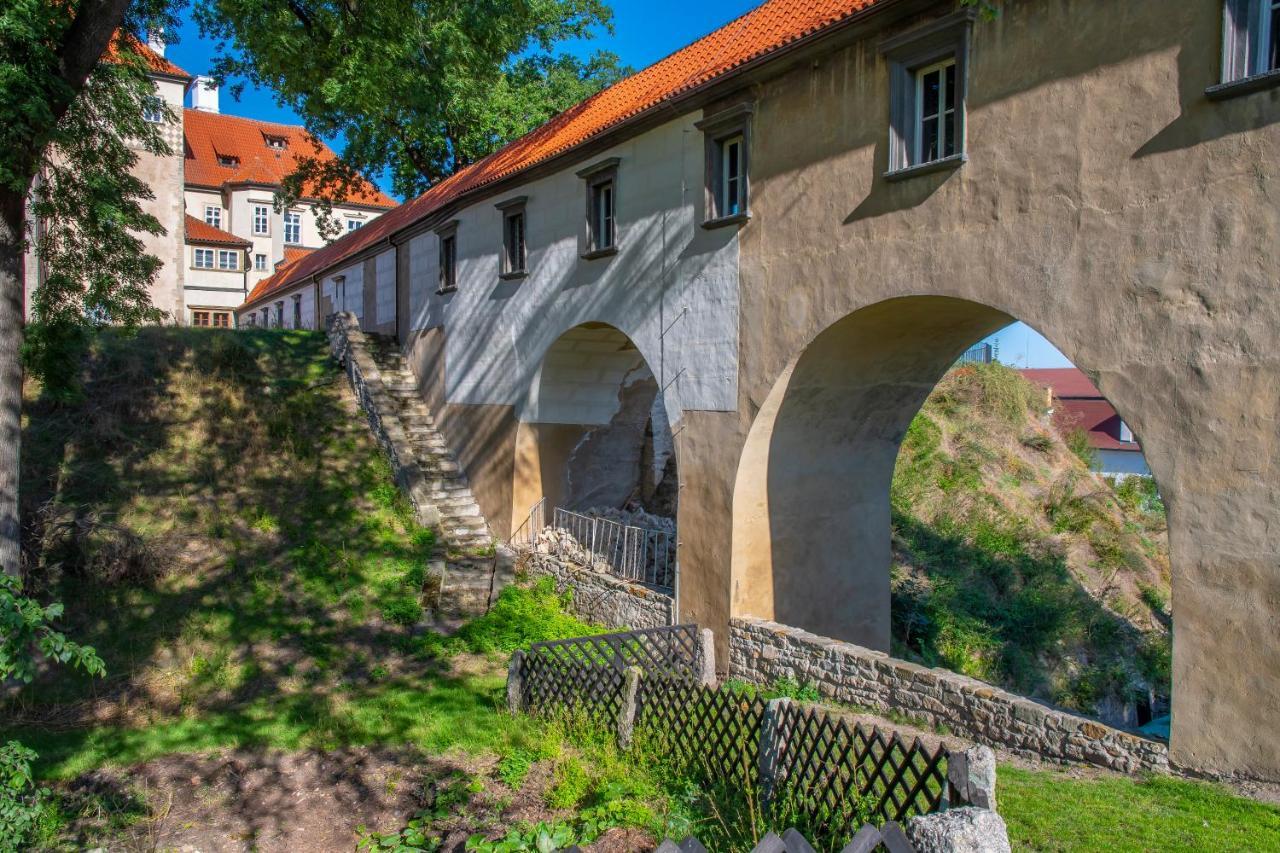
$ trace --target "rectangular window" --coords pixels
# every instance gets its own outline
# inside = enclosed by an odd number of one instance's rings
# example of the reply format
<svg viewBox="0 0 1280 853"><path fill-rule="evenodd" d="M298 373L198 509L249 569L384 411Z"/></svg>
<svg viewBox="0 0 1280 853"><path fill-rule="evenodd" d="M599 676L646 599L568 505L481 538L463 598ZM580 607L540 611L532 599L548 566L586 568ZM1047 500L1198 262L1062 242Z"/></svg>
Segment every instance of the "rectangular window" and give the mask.
<svg viewBox="0 0 1280 853"><path fill-rule="evenodd" d="M503 273L508 274L524 273L526 269L526 254L525 217L523 209L504 214L504 232Z"/></svg>
<svg viewBox="0 0 1280 853"><path fill-rule="evenodd" d="M212 318L213 320L213 326L217 328L230 328L230 316L228 312L213 312Z"/></svg>
<svg viewBox="0 0 1280 853"><path fill-rule="evenodd" d="M263 327L266 328L270 327L269 312L269 308L265 307L261 309L262 323Z"/></svg>
<svg viewBox="0 0 1280 853"><path fill-rule="evenodd" d="M267 271L267 255L258 252L254 257L254 269L257 271Z"/></svg>
<svg viewBox="0 0 1280 853"><path fill-rule="evenodd" d="M953 156L956 152L956 61L952 58L916 71L916 143L911 165L920 165Z"/></svg>
<svg viewBox="0 0 1280 853"><path fill-rule="evenodd" d="M257 236L269 235L269 207L265 205L253 205L252 220L253 234Z"/></svg>
<svg viewBox="0 0 1280 853"><path fill-rule="evenodd" d="M214 205L205 205L204 218L205 223L217 228L221 228L221 214L222 210L220 206Z"/></svg>
<svg viewBox="0 0 1280 853"><path fill-rule="evenodd" d="M591 185L591 204L590 251L600 251L615 247L615 199L614 184L612 180L606 180Z"/></svg>
<svg viewBox="0 0 1280 853"><path fill-rule="evenodd" d="M708 228L741 223L749 216L749 146L751 119L754 109L753 103L748 101L737 104L696 122L695 126L704 133L705 145L705 208L703 225Z"/></svg>
<svg viewBox="0 0 1280 853"><path fill-rule="evenodd" d="M718 213L722 216L732 216L742 212L742 161L743 139L740 135L720 142L721 155L720 194Z"/></svg>
<svg viewBox="0 0 1280 853"><path fill-rule="evenodd" d="M965 105L967 72L972 28L977 12L972 8L966 8L881 41L880 49L889 65L890 137L888 179L895 180L961 166L967 159L965 148Z"/></svg>
<svg viewBox="0 0 1280 853"><path fill-rule="evenodd" d="M284 324L284 301L279 301L275 303L276 313L276 327L283 328Z"/></svg>
<svg viewBox="0 0 1280 853"><path fill-rule="evenodd" d="M218 250L218 268L221 270L229 270L233 271L239 269L239 252L234 250Z"/></svg>
<svg viewBox="0 0 1280 853"><path fill-rule="evenodd" d="M160 124L164 122L165 118L163 108L163 102L158 96L150 95L145 98L143 104L142 113L144 120L150 123Z"/></svg>
<svg viewBox="0 0 1280 853"><path fill-rule="evenodd" d="M364 225L363 220L353 219L347 219L347 232L355 231Z"/></svg>
<svg viewBox="0 0 1280 853"><path fill-rule="evenodd" d="M1127 443L1131 443L1135 441L1132 431L1126 423L1120 420L1119 427L1119 441Z"/></svg>
<svg viewBox="0 0 1280 853"><path fill-rule="evenodd" d="M440 237L439 265L439 291L444 292L456 289L456 263L457 259L456 234L451 234Z"/></svg>
<svg viewBox="0 0 1280 853"><path fill-rule="evenodd" d="M301 311L301 294L296 294L292 297L293 301L293 328L302 328Z"/></svg>
<svg viewBox="0 0 1280 853"><path fill-rule="evenodd" d="M206 311L192 311L192 326L209 327L211 324L210 312Z"/></svg>
<svg viewBox="0 0 1280 853"><path fill-rule="evenodd" d="M286 211L284 214L284 242L287 244L296 245L301 243L301 233L302 217L301 212L295 211Z"/></svg>
<svg viewBox="0 0 1280 853"><path fill-rule="evenodd" d="M1231 83L1280 69L1280 0L1226 0L1224 8L1224 35L1222 83Z"/></svg>
<svg viewBox="0 0 1280 853"><path fill-rule="evenodd" d="M200 269L211 269L215 267L214 258L214 250L208 249L194 248L194 267Z"/></svg>

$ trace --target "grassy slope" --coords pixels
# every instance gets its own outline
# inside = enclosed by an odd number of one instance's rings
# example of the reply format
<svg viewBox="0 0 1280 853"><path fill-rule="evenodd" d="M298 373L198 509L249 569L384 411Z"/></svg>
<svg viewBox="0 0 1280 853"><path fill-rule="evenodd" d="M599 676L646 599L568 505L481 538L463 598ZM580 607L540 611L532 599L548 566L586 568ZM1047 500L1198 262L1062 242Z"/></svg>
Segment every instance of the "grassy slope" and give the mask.
<svg viewBox="0 0 1280 853"><path fill-rule="evenodd" d="M109 334L94 347L85 401L64 408L29 397L24 442L24 497L29 511L51 499L88 524L89 535L47 543L46 557L66 564L41 570L50 594L67 600L67 629L101 649L111 676L96 683L60 671L3 708L7 736L19 736L40 751L42 776L65 779L92 768L136 763L160 755L237 746L284 749L409 742L431 752L498 753L496 777L479 781L501 794L539 763L551 768L547 799L583 814L608 804L660 835L698 831L704 820L684 794L663 794L651 769L617 755L608 743L567 746L563 732L503 713L504 651L540 639L584 633L588 627L564 615L550 589L509 590L491 614L468 625L452 644L389 619L417 598L415 571L430 540L410 523L378 452L316 335L273 332L233 334L155 328L130 341ZM1002 808L1015 839L1036 849L1095 849L1141 825L1132 849L1166 846L1149 841L1168 819L1187 849L1264 848L1278 813L1197 783L1065 782L1057 775L1001 769ZM109 583L99 580L109 555L130 557L133 576ZM1226 843L1195 828L1222 815L1237 827ZM77 815L63 814L50 822L49 839ZM1081 820L1076 803L1089 803L1089 820Z"/></svg>
<svg viewBox="0 0 1280 853"><path fill-rule="evenodd" d="M1008 367L989 365L958 367L944 378L910 427L896 469L892 495L896 562L893 582L895 651L1092 714L1107 700L1126 701L1149 688L1166 700L1169 692L1168 567L1163 511L1144 506L1137 481L1118 493L1087 466L1049 422L1044 394Z"/></svg>

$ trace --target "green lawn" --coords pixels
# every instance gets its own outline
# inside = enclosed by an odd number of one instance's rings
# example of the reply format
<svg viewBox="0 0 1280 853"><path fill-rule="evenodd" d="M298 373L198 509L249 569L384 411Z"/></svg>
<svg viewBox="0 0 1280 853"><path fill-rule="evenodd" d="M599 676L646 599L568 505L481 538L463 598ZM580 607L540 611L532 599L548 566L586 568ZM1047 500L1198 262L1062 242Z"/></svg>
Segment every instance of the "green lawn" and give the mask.
<svg viewBox="0 0 1280 853"><path fill-rule="evenodd" d="M998 773L997 806L1006 821L1014 848L1050 851L1254 851L1280 850L1280 809L1236 796L1219 785L1155 776L1139 781L1122 778L1078 780L1056 771L1038 772L1002 766Z"/></svg>

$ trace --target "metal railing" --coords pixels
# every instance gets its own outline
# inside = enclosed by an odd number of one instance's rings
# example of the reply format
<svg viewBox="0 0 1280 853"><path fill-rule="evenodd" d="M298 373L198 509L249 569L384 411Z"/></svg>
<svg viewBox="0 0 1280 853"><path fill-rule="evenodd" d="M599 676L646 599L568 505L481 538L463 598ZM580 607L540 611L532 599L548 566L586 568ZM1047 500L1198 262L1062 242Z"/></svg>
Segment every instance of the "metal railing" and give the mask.
<svg viewBox="0 0 1280 853"><path fill-rule="evenodd" d="M551 526L557 531L568 534L569 540L563 535L556 538L557 557L594 567L602 563L612 573L623 578L642 582L670 591L674 580L676 548L673 535L667 531L628 525L613 520L555 508L553 512Z"/></svg>

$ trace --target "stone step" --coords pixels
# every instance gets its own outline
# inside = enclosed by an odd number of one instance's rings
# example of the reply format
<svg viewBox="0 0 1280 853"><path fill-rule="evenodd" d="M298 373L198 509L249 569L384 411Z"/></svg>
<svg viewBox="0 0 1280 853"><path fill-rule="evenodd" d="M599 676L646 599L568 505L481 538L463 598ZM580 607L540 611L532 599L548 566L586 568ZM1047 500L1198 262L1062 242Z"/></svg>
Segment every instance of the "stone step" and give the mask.
<svg viewBox="0 0 1280 853"><path fill-rule="evenodd" d="M447 515L456 512L469 516L473 514L471 510L475 510L475 514L479 515L479 508L473 496L469 492L461 491L442 497L433 499L433 503L442 513Z"/></svg>
<svg viewBox="0 0 1280 853"><path fill-rule="evenodd" d="M469 507L456 506L448 508L437 506L440 510L443 523L453 526L463 527L471 525L477 521L483 523L483 517L478 507L473 504Z"/></svg>

